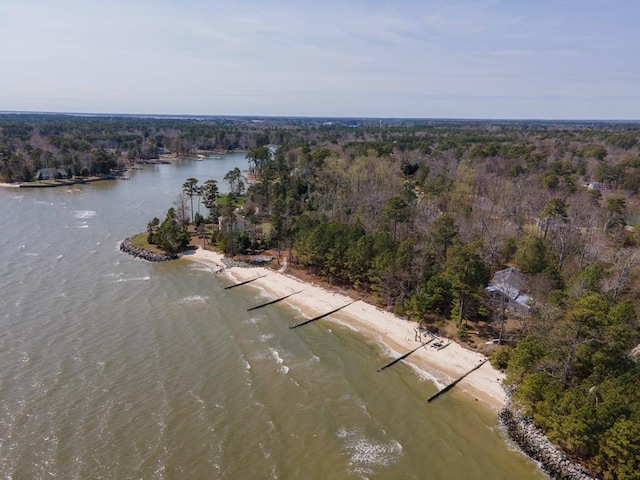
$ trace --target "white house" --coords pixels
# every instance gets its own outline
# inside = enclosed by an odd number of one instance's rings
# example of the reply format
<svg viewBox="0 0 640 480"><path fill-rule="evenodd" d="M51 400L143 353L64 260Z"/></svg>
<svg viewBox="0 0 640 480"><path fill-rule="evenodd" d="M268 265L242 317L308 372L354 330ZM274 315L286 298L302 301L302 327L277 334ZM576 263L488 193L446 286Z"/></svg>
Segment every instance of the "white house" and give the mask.
<svg viewBox="0 0 640 480"><path fill-rule="evenodd" d="M587 188L590 190L605 190L606 188L604 184L600 182L591 182L587 184Z"/></svg>

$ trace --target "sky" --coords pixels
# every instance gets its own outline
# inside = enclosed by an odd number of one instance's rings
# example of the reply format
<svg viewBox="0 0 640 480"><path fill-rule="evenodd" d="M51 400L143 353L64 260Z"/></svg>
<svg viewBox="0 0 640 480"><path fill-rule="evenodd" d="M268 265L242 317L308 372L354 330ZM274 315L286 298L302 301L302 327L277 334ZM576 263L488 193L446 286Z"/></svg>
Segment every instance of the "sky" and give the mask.
<svg viewBox="0 0 640 480"><path fill-rule="evenodd" d="M0 110L106 113L330 117L640 120L640 0L245 0L0 0Z"/></svg>

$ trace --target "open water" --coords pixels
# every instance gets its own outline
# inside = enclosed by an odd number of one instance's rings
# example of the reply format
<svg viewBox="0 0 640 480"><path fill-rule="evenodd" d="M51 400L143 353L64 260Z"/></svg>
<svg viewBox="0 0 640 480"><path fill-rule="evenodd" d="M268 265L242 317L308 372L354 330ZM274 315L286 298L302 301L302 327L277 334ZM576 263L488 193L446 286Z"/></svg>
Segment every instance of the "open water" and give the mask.
<svg viewBox="0 0 640 480"><path fill-rule="evenodd" d="M188 177L220 180L233 167L247 168L243 154L229 154L221 160L183 160L133 171L131 180L49 189L0 189L0 479L440 479L544 479L533 463L507 445L490 411L455 391L428 405L425 399L438 388L427 376L402 363L377 374L393 354L339 323L326 319L292 331L287 327L302 320L300 314L283 304L247 313L260 299L260 292L248 286L224 291L230 280L201 265L182 260L154 265L118 252L118 241L143 229L154 215L162 219Z"/></svg>

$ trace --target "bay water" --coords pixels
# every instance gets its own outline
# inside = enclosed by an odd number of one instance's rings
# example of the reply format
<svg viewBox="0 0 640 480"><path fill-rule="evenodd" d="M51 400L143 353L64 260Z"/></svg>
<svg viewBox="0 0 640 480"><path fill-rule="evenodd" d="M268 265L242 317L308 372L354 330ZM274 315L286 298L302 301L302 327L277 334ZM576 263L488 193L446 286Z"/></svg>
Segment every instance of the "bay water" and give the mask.
<svg viewBox="0 0 640 480"><path fill-rule="evenodd" d="M303 319L298 311L281 304L247 313L246 309L260 302L263 293L249 286L224 291L232 281L202 265L184 260L152 265L117 251L120 240L144 229L154 215L162 219L188 177L218 180L224 192L223 176L234 167L247 168L243 153L204 160L186 159L133 171L129 180L39 189L0 189L0 478L7 479L485 479L544 479L535 464L510 447L498 429L494 412L455 390L428 405L426 400L437 388L428 375L402 363L380 373L376 370L394 355L365 336L329 319L290 331L289 326Z"/></svg>

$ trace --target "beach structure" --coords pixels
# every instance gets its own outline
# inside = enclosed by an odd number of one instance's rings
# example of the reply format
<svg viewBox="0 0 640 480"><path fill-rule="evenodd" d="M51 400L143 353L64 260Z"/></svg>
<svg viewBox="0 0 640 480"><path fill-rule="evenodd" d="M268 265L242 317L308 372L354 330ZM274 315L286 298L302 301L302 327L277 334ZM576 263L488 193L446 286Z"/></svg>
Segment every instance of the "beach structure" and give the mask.
<svg viewBox="0 0 640 480"><path fill-rule="evenodd" d="M590 190L606 190L606 188L604 184L600 182L591 182L587 184L587 188Z"/></svg>
<svg viewBox="0 0 640 480"><path fill-rule="evenodd" d="M490 360L484 359L477 365L467 372L450 383L427 399L427 402L430 403L437 398L450 390L469 375L477 370Z"/></svg>
<svg viewBox="0 0 640 480"><path fill-rule="evenodd" d="M397 358L389 359L383 373L389 371L391 366L406 361L449 378L457 378L478 365L486 357L478 352L465 349L455 342L443 342L443 338L436 338L425 328L407 321L364 301L355 301L342 294L327 290L311 283L305 283L295 277L270 270L263 267L243 268L236 266L228 266L225 270L236 283L224 288L234 288L241 285L249 286L256 283L276 299L304 289L304 294L297 294L286 299L306 316L317 315L312 318L302 319L299 324L288 326L292 329L307 326L340 311L340 320L368 337L380 340L392 351L405 352ZM481 399L497 411L506 405L506 395L502 386L503 374L492 368L481 368L469 377L467 382L462 382L464 390L470 392L476 398ZM223 263L223 255L207 250L199 249L191 255L184 255L184 259L201 262L207 265L219 265ZM410 334L414 330L418 332L417 340Z"/></svg>
<svg viewBox="0 0 640 480"><path fill-rule="evenodd" d="M268 306L273 304L278 303L292 296L302 292L304 290L300 290L295 292L294 292L284 296L253 307L248 308L247 311L251 311Z"/></svg>
<svg viewBox="0 0 640 480"><path fill-rule="evenodd" d="M260 276L247 280L228 286L224 287L225 291L226 290L238 287L252 282L261 278L265 277L267 275L260 275Z"/></svg>
<svg viewBox="0 0 640 480"><path fill-rule="evenodd" d="M236 230L240 231L244 231L246 229L247 223L246 219L242 216L236 212L234 212L233 217L233 226ZM218 221L221 229L225 229L229 230L231 229L231 225L229 221L229 217L219 216Z"/></svg>
<svg viewBox="0 0 640 480"><path fill-rule="evenodd" d="M49 180L59 178L68 178L68 173L66 169L62 168L42 168L37 170L35 179L40 180Z"/></svg>
<svg viewBox="0 0 640 480"><path fill-rule="evenodd" d="M514 268L508 268L496 272L486 289L487 292L499 302L504 302L507 309L520 313L528 313L530 310L530 303L533 299L524 293L528 284L526 275Z"/></svg>
<svg viewBox="0 0 640 480"><path fill-rule="evenodd" d="M310 319L304 321L295 325L289 327L289 329L294 329L308 324L324 318L343 309L352 304L356 302L357 300L356 301L352 301L340 307Z"/></svg>
<svg viewBox="0 0 640 480"><path fill-rule="evenodd" d="M436 337L432 337L429 341L422 343L417 347L403 355L393 360L377 370L380 372L391 366L392 366L408 357L410 355L418 350L423 347L434 341Z"/></svg>

